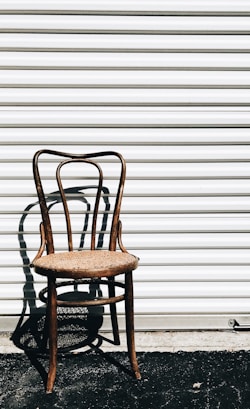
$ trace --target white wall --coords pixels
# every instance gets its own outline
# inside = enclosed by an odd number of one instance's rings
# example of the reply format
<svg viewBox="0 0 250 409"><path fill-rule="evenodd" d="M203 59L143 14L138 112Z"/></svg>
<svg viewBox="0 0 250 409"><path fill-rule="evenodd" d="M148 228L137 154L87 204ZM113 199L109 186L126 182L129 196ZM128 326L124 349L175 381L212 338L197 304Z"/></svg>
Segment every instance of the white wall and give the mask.
<svg viewBox="0 0 250 409"><path fill-rule="evenodd" d="M32 258L38 245L37 224L32 220L24 225L27 257L24 267L18 237L19 224L25 208L36 200L31 165L33 153L42 146L74 152L111 148L120 151L127 160L127 179L123 208L124 241L128 249L140 257L141 265L135 273L135 298L136 328L145 330L179 328L227 328L229 318L236 318L242 322L249 320L250 210L250 145L250 36L250 2L221 0L213 1L178 0L104 1L28 1L0 0L0 274L0 330L13 330L22 311L24 292L33 302L42 279L34 275L36 294L32 292L32 283L25 284L25 273L32 280L27 264Z"/></svg>

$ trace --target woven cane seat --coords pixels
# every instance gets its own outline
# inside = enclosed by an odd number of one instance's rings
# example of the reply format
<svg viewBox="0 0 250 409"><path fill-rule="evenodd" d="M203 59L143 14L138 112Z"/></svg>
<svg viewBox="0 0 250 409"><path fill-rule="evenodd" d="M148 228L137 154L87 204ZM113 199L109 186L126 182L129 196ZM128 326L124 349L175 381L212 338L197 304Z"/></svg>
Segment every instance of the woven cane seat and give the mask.
<svg viewBox="0 0 250 409"><path fill-rule="evenodd" d="M34 262L35 271L39 274L47 276L52 273L55 277L62 278L70 277L75 279L80 278L91 278L108 277L131 271L137 268L138 262L138 258L128 253L116 252L117 251L95 250L86 250L82 251L75 251L49 254L38 259Z"/></svg>

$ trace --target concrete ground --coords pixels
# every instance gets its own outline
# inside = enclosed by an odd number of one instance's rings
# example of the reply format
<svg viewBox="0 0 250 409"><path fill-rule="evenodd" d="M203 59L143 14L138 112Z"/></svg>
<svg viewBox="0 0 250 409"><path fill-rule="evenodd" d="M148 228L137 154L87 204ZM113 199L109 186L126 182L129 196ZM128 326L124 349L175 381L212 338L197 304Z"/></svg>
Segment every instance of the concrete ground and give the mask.
<svg viewBox="0 0 250 409"><path fill-rule="evenodd" d="M139 352L151 352L155 351L162 352L170 352L185 351L189 352L200 351L231 351L250 350L250 332L228 330L224 331L182 331L152 332L136 332L136 350ZM23 351L15 346L10 339L10 333L0 333L0 353L22 353ZM107 342L103 342L102 347L102 351L127 351L125 333L121 333L121 346L115 346ZM112 339L112 335L108 333L104 333L100 332L100 334L107 338Z"/></svg>

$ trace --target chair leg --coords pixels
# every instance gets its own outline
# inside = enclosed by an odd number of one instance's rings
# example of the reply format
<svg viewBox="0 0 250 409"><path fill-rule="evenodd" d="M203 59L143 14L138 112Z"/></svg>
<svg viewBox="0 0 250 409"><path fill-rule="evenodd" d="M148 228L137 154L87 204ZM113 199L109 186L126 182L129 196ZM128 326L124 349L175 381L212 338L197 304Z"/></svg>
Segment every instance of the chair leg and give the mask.
<svg viewBox="0 0 250 409"><path fill-rule="evenodd" d="M110 304L110 311L112 327L113 332L114 344L116 345L120 345L120 340L118 322L117 315L116 304ZM113 285L109 286L109 297L114 297L115 295L115 289ZM114 281L114 279L113 277L108 279L110 281Z"/></svg>
<svg viewBox="0 0 250 409"><path fill-rule="evenodd" d="M56 376L57 356L57 299L56 288L54 279L48 279L48 303L47 310L48 308L49 330L49 369L48 373L46 389L46 393L52 393L53 388Z"/></svg>
<svg viewBox="0 0 250 409"><path fill-rule="evenodd" d="M140 373L136 355L135 347L134 330L134 311L133 290L133 286L132 271L125 274L125 306L126 324L127 344L129 357L132 369L137 380L141 380L141 375Z"/></svg>

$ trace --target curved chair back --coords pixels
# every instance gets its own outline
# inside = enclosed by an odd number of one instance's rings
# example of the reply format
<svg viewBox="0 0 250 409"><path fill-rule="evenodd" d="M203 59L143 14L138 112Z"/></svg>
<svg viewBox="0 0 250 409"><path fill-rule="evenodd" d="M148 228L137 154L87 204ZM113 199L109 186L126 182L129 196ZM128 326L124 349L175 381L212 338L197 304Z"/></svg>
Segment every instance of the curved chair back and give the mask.
<svg viewBox="0 0 250 409"><path fill-rule="evenodd" d="M103 239L108 233L109 237L107 248L112 251L116 251L117 240L119 232L119 221L121 204L126 174L126 167L125 162L121 154L111 151L98 152L85 154L73 154L48 149L44 149L37 152L33 159L33 173L41 210L43 227L48 254L55 253L54 237L55 233L52 227L51 217L52 209L54 212L55 204L61 203L66 224L67 240L67 246L69 251L73 251L75 247L73 243L74 230L72 226L72 214L79 220L80 207L75 207L71 214L70 209L70 202L77 201L85 206L81 220L80 241L77 249L81 249L86 243L86 235L90 235L89 246L91 250L104 247ZM104 174L101 164L110 169L116 162L120 163L118 176ZM51 180L52 177L56 180L57 188L52 194L50 189L45 189L46 181ZM69 180L73 181L72 172L75 167L80 174L74 175L78 185L73 186L69 186ZM46 174L46 169L54 164L54 175ZM112 191L107 188L106 183L107 181L111 183ZM108 229L108 219L111 220ZM104 204L100 207L100 201ZM91 167L91 171L86 169ZM81 183L85 180L85 184Z"/></svg>

